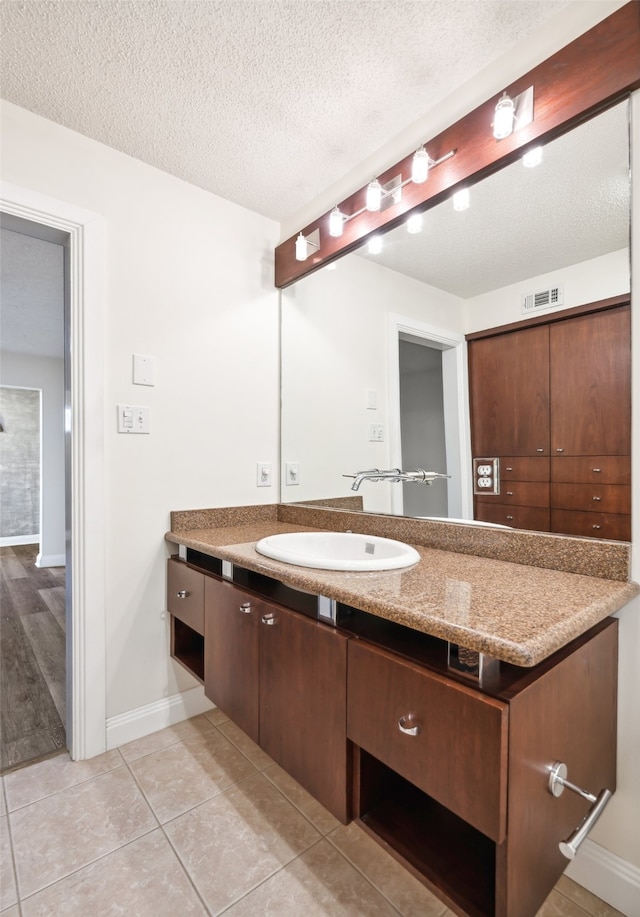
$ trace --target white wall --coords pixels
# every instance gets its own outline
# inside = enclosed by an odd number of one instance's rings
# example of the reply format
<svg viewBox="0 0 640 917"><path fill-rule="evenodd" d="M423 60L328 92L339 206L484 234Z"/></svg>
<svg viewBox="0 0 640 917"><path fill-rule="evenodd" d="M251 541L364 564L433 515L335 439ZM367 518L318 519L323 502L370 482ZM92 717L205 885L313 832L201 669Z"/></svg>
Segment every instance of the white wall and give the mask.
<svg viewBox="0 0 640 917"><path fill-rule="evenodd" d="M64 363L59 359L2 352L0 371L0 382L5 385L35 388L42 390L41 497L41 523L39 561L39 566L64 565L65 555L65 454L64 431Z"/></svg>
<svg viewBox="0 0 640 917"><path fill-rule="evenodd" d="M351 495L351 481L341 475L365 469L392 467L390 452L390 424L388 398L388 315L394 312L447 329L462 331L463 315L461 300L355 255L342 259L334 271L323 269L282 292L283 363L282 370L282 463L299 462L301 485L281 487L284 503ZM366 511L391 512L391 484L366 482L360 489ZM369 424L383 424L384 442L368 442ZM377 392L377 409L367 409L367 391Z"/></svg>
<svg viewBox="0 0 640 917"><path fill-rule="evenodd" d="M3 101L2 106L2 179L103 215L107 232L105 361L105 518L107 714L111 717L160 700L195 684L188 674L168 659L168 623L164 617L166 547L163 539L172 509L274 502L274 488L256 488L255 461L278 461L278 296L273 286L272 259L279 228L275 223ZM151 435L121 436L116 431L116 403L147 404L151 410ZM132 352L157 356L157 385L152 388L132 385Z"/></svg>

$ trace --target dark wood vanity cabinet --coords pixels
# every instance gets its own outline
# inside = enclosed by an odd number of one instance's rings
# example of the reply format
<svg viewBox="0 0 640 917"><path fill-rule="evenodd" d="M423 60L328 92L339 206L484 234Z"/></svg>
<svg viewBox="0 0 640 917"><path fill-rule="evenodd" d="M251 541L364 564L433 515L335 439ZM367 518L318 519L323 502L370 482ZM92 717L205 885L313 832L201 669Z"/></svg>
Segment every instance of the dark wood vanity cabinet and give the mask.
<svg viewBox="0 0 640 917"><path fill-rule="evenodd" d="M350 819L346 724L346 695L347 637L335 629L213 577L205 577L205 694L277 762L343 823Z"/></svg>
<svg viewBox="0 0 640 917"><path fill-rule="evenodd" d="M202 683L204 679L204 598L205 576L201 572L189 567L176 558L169 558L167 566L167 609L170 615L170 629L171 655Z"/></svg>
<svg viewBox="0 0 640 917"><path fill-rule="evenodd" d="M615 788L616 761L617 620L609 619L532 670L505 666L491 691L480 691L366 641L354 639L349 644L347 733L354 744L354 818L457 913L477 917L534 917L568 863L557 846L568 837L587 812L590 804L567 790L558 798L548 791L550 770L556 762L566 763L569 780L591 792Z"/></svg>
<svg viewBox="0 0 640 917"><path fill-rule="evenodd" d="M520 528L630 541L630 432L631 354L629 305L617 303L605 308L590 308L569 316L559 313L533 326L514 330L500 329L469 336L469 374L472 450L475 456L500 458L500 494L476 494L475 517L480 521L497 522Z"/></svg>

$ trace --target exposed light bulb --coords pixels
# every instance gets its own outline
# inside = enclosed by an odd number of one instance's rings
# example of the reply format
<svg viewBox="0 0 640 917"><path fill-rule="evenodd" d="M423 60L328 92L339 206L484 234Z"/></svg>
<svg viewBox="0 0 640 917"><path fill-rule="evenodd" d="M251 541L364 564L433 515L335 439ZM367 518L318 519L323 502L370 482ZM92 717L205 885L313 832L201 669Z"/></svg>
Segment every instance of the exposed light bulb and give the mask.
<svg viewBox="0 0 640 917"><path fill-rule="evenodd" d="M463 188L453 194L453 206L455 211L463 211L469 208L470 204L470 194L468 188Z"/></svg>
<svg viewBox="0 0 640 917"><path fill-rule="evenodd" d="M415 151L412 161L411 180L415 183L422 183L427 180L431 160L424 146Z"/></svg>
<svg viewBox="0 0 640 917"><path fill-rule="evenodd" d="M307 240L302 233L299 233L295 243L295 256L297 261L305 261L308 255L308 245Z"/></svg>
<svg viewBox="0 0 640 917"><path fill-rule="evenodd" d="M375 212L380 210L382 195L382 187L376 177L367 185L366 196L366 208L368 211Z"/></svg>
<svg viewBox="0 0 640 917"><path fill-rule="evenodd" d="M513 132L515 117L515 103L505 92L496 105L493 126L493 134L496 139L503 139L509 136Z"/></svg>
<svg viewBox="0 0 640 917"><path fill-rule="evenodd" d="M379 235L375 235L369 238L368 245L368 252L373 255L380 254L382 250L383 246L382 240L382 236Z"/></svg>
<svg viewBox="0 0 640 917"><path fill-rule="evenodd" d="M422 230L423 224L423 217L421 213L417 213L410 216L407 221L407 231L412 234L418 233Z"/></svg>
<svg viewBox="0 0 640 917"><path fill-rule="evenodd" d="M522 158L522 162L525 167L530 168L535 167L541 163L543 159L543 146L538 146L531 149L524 154Z"/></svg>
<svg viewBox="0 0 640 917"><path fill-rule="evenodd" d="M338 206L335 206L329 216L329 234L333 237L337 237L341 236L343 232L344 218Z"/></svg>

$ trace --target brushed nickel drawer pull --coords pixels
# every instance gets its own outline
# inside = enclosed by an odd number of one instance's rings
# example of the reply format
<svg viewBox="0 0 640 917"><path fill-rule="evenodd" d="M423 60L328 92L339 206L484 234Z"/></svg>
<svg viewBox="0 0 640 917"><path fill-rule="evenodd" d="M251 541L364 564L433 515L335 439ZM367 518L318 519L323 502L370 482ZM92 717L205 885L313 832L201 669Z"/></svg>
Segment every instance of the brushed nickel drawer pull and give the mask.
<svg viewBox="0 0 640 917"><path fill-rule="evenodd" d="M544 452L544 448L537 448L536 451L540 453Z"/></svg>
<svg viewBox="0 0 640 917"><path fill-rule="evenodd" d="M511 496L513 496L513 492L511 491L506 491L506 495Z"/></svg>
<svg viewBox="0 0 640 917"><path fill-rule="evenodd" d="M559 453L560 453L564 452L564 448L559 448L558 446L555 451Z"/></svg>
<svg viewBox="0 0 640 917"><path fill-rule="evenodd" d="M591 470L595 473L601 473L602 469L600 468L594 468Z"/></svg>
<svg viewBox="0 0 640 917"><path fill-rule="evenodd" d="M559 848L562 854L570 860L574 858L580 846L601 815L612 796L612 792L606 788L602 789L597 797L573 784L567 778L567 766L561 762L556 762L550 769L548 789L553 796L558 797L563 793L565 787L593 804L588 812L566 841L559 842Z"/></svg>
<svg viewBox="0 0 640 917"><path fill-rule="evenodd" d="M263 624L272 626L276 624L277 619L274 613L268 613L263 615L261 620Z"/></svg>
<svg viewBox="0 0 640 917"><path fill-rule="evenodd" d="M243 613L244 614L249 614L251 613L251 609L252 607L250 602L245 602L239 605L239 611Z"/></svg>
<svg viewBox="0 0 640 917"><path fill-rule="evenodd" d="M505 470L508 471L513 471L513 467L511 466L506 466Z"/></svg>
<svg viewBox="0 0 640 917"><path fill-rule="evenodd" d="M595 530L599 530L601 529L601 525L597 524L595 524L591 527Z"/></svg>
<svg viewBox="0 0 640 917"><path fill-rule="evenodd" d="M596 502L600 502L601 501L601 497L599 496L594 496L593 495L592 500Z"/></svg>
<svg viewBox="0 0 640 917"><path fill-rule="evenodd" d="M421 732L421 725L417 722L414 719L410 714L405 716L401 716L398 721L398 727L401 732L407 735L416 736Z"/></svg>
<svg viewBox="0 0 640 917"><path fill-rule="evenodd" d="M506 518L507 520L511 521L513 520L513 516L511 515L507 515Z"/></svg>
<svg viewBox="0 0 640 917"><path fill-rule="evenodd" d="M179 590L176 594L177 598L182 599L184 599L188 597L190 593L186 590L182 589L184 590Z"/></svg>

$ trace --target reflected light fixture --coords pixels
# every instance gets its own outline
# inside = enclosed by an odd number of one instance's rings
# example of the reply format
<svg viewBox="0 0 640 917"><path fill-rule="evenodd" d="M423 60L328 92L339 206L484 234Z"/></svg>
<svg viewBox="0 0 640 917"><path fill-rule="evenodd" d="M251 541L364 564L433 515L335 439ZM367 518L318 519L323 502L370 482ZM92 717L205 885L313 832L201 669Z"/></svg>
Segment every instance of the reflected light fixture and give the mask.
<svg viewBox="0 0 640 917"><path fill-rule="evenodd" d="M330 213L329 218L329 234L333 237L339 237L343 234L344 216L337 205L336 205Z"/></svg>
<svg viewBox="0 0 640 917"><path fill-rule="evenodd" d="M454 193L453 198L453 206L455 211L463 211L469 208L470 204L470 194L468 188L463 188Z"/></svg>
<svg viewBox="0 0 640 917"><path fill-rule="evenodd" d="M499 140L507 137L514 131L515 113L515 104L505 91L496 105L493 126L493 134L495 138Z"/></svg>
<svg viewBox="0 0 640 917"><path fill-rule="evenodd" d="M382 187L377 178L374 178L367 187L366 194L366 209L371 212L375 212L380 210L382 197Z"/></svg>
<svg viewBox="0 0 640 917"><path fill-rule="evenodd" d="M382 240L382 236L378 235L374 235L369 238L368 243L368 250L371 255L380 254L382 250L383 246Z"/></svg>
<svg viewBox="0 0 640 917"><path fill-rule="evenodd" d="M536 146L529 150L523 155L522 160L523 165L528 168L532 168L542 163L543 157L543 146Z"/></svg>
<svg viewBox="0 0 640 917"><path fill-rule="evenodd" d="M304 261L308 256L308 245L307 240L304 235L300 231L295 243L295 256L297 261Z"/></svg>
<svg viewBox="0 0 640 917"><path fill-rule="evenodd" d="M422 213L415 213L410 216L407 221L407 230L410 234L414 234L418 233L422 230L423 224L423 217Z"/></svg>
<svg viewBox="0 0 640 917"><path fill-rule="evenodd" d="M427 180L430 166L432 162L430 157L424 146L424 145L415 151L412 161L411 172L411 181L418 184L423 183Z"/></svg>

